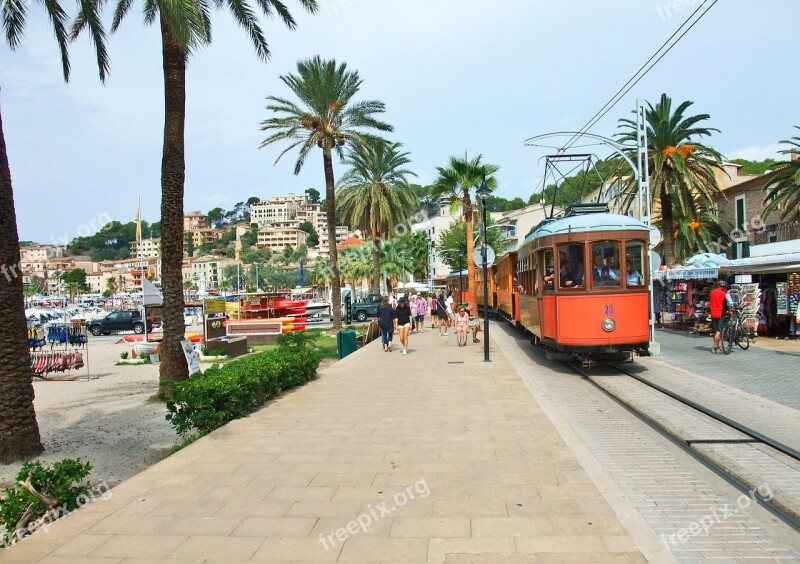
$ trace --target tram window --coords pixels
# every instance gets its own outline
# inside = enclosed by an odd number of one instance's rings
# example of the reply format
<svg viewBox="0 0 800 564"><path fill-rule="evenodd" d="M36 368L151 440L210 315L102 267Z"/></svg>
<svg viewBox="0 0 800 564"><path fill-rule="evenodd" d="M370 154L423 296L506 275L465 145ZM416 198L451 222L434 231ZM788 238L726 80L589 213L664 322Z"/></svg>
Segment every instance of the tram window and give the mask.
<svg viewBox="0 0 800 564"><path fill-rule="evenodd" d="M582 244L568 244L559 246L559 263L560 280L559 284L561 288L584 288L584 269L583 250L584 248Z"/></svg>
<svg viewBox="0 0 800 564"><path fill-rule="evenodd" d="M543 253L543 267L541 270L543 275L544 289L546 291L552 292L554 289L554 280L556 276L554 262L554 254L552 250L548 250Z"/></svg>
<svg viewBox="0 0 800 564"><path fill-rule="evenodd" d="M592 244L592 283L594 287L613 286L620 286L620 253L619 249L620 245L616 242L605 241Z"/></svg>
<svg viewBox="0 0 800 564"><path fill-rule="evenodd" d="M643 267L644 263L644 243L640 241L630 241L626 243L626 282L628 287L640 286L644 285L644 275L645 271Z"/></svg>

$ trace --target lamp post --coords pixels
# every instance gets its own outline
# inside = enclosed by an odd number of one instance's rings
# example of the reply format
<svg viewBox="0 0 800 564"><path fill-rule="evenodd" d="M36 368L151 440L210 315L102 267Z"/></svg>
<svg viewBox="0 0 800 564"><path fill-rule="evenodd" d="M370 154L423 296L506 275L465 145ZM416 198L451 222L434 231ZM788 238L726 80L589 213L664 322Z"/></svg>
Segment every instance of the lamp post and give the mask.
<svg viewBox="0 0 800 564"><path fill-rule="evenodd" d="M492 194L486 182L486 175L485 168L482 169L483 177L481 185L477 191L477 196L480 200L482 204L482 220L481 225L482 247L482 262L484 290L484 362L490 362L489 347L488 284L487 244L486 238L487 210L486 200Z"/></svg>

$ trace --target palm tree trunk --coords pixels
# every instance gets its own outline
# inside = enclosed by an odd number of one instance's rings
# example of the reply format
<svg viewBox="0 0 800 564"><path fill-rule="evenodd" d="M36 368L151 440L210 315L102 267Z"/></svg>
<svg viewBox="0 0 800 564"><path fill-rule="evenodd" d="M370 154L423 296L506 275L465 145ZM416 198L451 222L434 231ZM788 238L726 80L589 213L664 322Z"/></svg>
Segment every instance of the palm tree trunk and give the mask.
<svg viewBox="0 0 800 564"><path fill-rule="evenodd" d="M468 274L469 302L469 306L472 313L477 317L479 313L477 306L477 287L475 267L474 263L472 259L474 251L473 226L473 211L468 190L465 190L463 198L463 205L466 224L467 248L467 254L466 258Z"/></svg>
<svg viewBox="0 0 800 564"><path fill-rule="evenodd" d="M380 250L379 248L380 242L377 236L377 233L373 231L372 235L373 253L373 267L371 284L370 293L375 294L380 293Z"/></svg>
<svg viewBox="0 0 800 564"><path fill-rule="evenodd" d="M660 197L662 225L662 252L665 265L674 266L675 258L674 222L672 204L671 200L666 192L662 192Z"/></svg>
<svg viewBox="0 0 800 564"><path fill-rule="evenodd" d="M332 329L335 331L342 328L341 302L341 283L340 279L336 238L335 193L334 177L330 150L323 150L324 167L326 186L326 213L328 225L328 238L329 254L331 273L331 280L332 296L331 303L333 319L333 324Z"/></svg>
<svg viewBox="0 0 800 564"><path fill-rule="evenodd" d="M0 356L3 360L3 369L0 375L0 462L6 464L34 457L44 451L42 445L33 402L34 394L30 356L26 342L27 326L24 310L24 300L22 278L19 271L20 253L11 175L2 125L0 116L0 266L0 308L4 313L5 320L0 325Z"/></svg>
<svg viewBox="0 0 800 564"><path fill-rule="evenodd" d="M165 381L179 381L189 378L188 367L181 344L185 330L183 317L184 305L182 285L183 233L183 209L185 174L185 157L184 152L186 55L179 46L171 30L162 18L161 23L165 102L165 118L161 178L162 189L161 220L162 284L164 337L162 343L162 358L160 368L160 380Z"/></svg>

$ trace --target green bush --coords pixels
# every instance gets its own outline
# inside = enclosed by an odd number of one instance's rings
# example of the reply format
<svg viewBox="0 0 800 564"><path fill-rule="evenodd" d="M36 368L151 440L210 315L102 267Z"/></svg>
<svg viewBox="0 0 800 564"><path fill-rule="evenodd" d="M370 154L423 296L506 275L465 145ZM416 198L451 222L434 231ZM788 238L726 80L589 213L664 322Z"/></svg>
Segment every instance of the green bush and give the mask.
<svg viewBox="0 0 800 564"><path fill-rule="evenodd" d="M89 494L89 485L82 483L92 469L91 465L78 459L63 459L52 466L44 466L38 461L27 462L22 465L17 475L14 487L6 489L0 502L0 526L7 531L0 542L0 546L9 544L14 535L21 537L31 533L35 529L37 521L41 522L45 514L54 510L58 514L46 519L47 523L74 510L80 505L81 497ZM51 504L47 503L19 484L27 481L36 492L55 501ZM19 522L25 516L24 523Z"/></svg>
<svg viewBox="0 0 800 564"><path fill-rule="evenodd" d="M187 380L169 384L166 393L167 419L182 437L193 430L206 434L233 420L247 416L268 401L280 395L283 391L306 383L314 378L321 359L319 353L302 343L293 342L283 344L272 350L222 365L214 365Z"/></svg>
<svg viewBox="0 0 800 564"><path fill-rule="evenodd" d="M220 348L209 350L204 345L201 349L202 356L226 356L227 352L224 348Z"/></svg>

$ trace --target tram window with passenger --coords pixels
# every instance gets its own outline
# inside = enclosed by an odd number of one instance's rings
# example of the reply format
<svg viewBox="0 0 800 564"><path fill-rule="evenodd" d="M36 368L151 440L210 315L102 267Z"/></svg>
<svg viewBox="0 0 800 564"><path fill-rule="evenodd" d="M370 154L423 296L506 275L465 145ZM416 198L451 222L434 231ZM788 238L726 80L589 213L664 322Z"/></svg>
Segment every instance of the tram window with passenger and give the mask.
<svg viewBox="0 0 800 564"><path fill-rule="evenodd" d="M643 265L645 264L644 259L645 255L644 248L644 243L641 241L628 241L626 244L626 273L625 277L627 287L639 287L643 286L645 282Z"/></svg>
<svg viewBox="0 0 800 564"><path fill-rule="evenodd" d="M554 258L554 252L551 250L547 250L542 253L540 253L542 269L542 279L544 284L543 289L547 292L553 292L555 287L555 279L557 275L555 271Z"/></svg>
<svg viewBox="0 0 800 564"><path fill-rule="evenodd" d="M584 284L585 280L583 254L584 244L566 244L558 246L559 256L559 289L584 289Z"/></svg>
<svg viewBox="0 0 800 564"><path fill-rule="evenodd" d="M593 287L599 287L620 286L620 243L611 241L604 241L592 243L592 283Z"/></svg>

